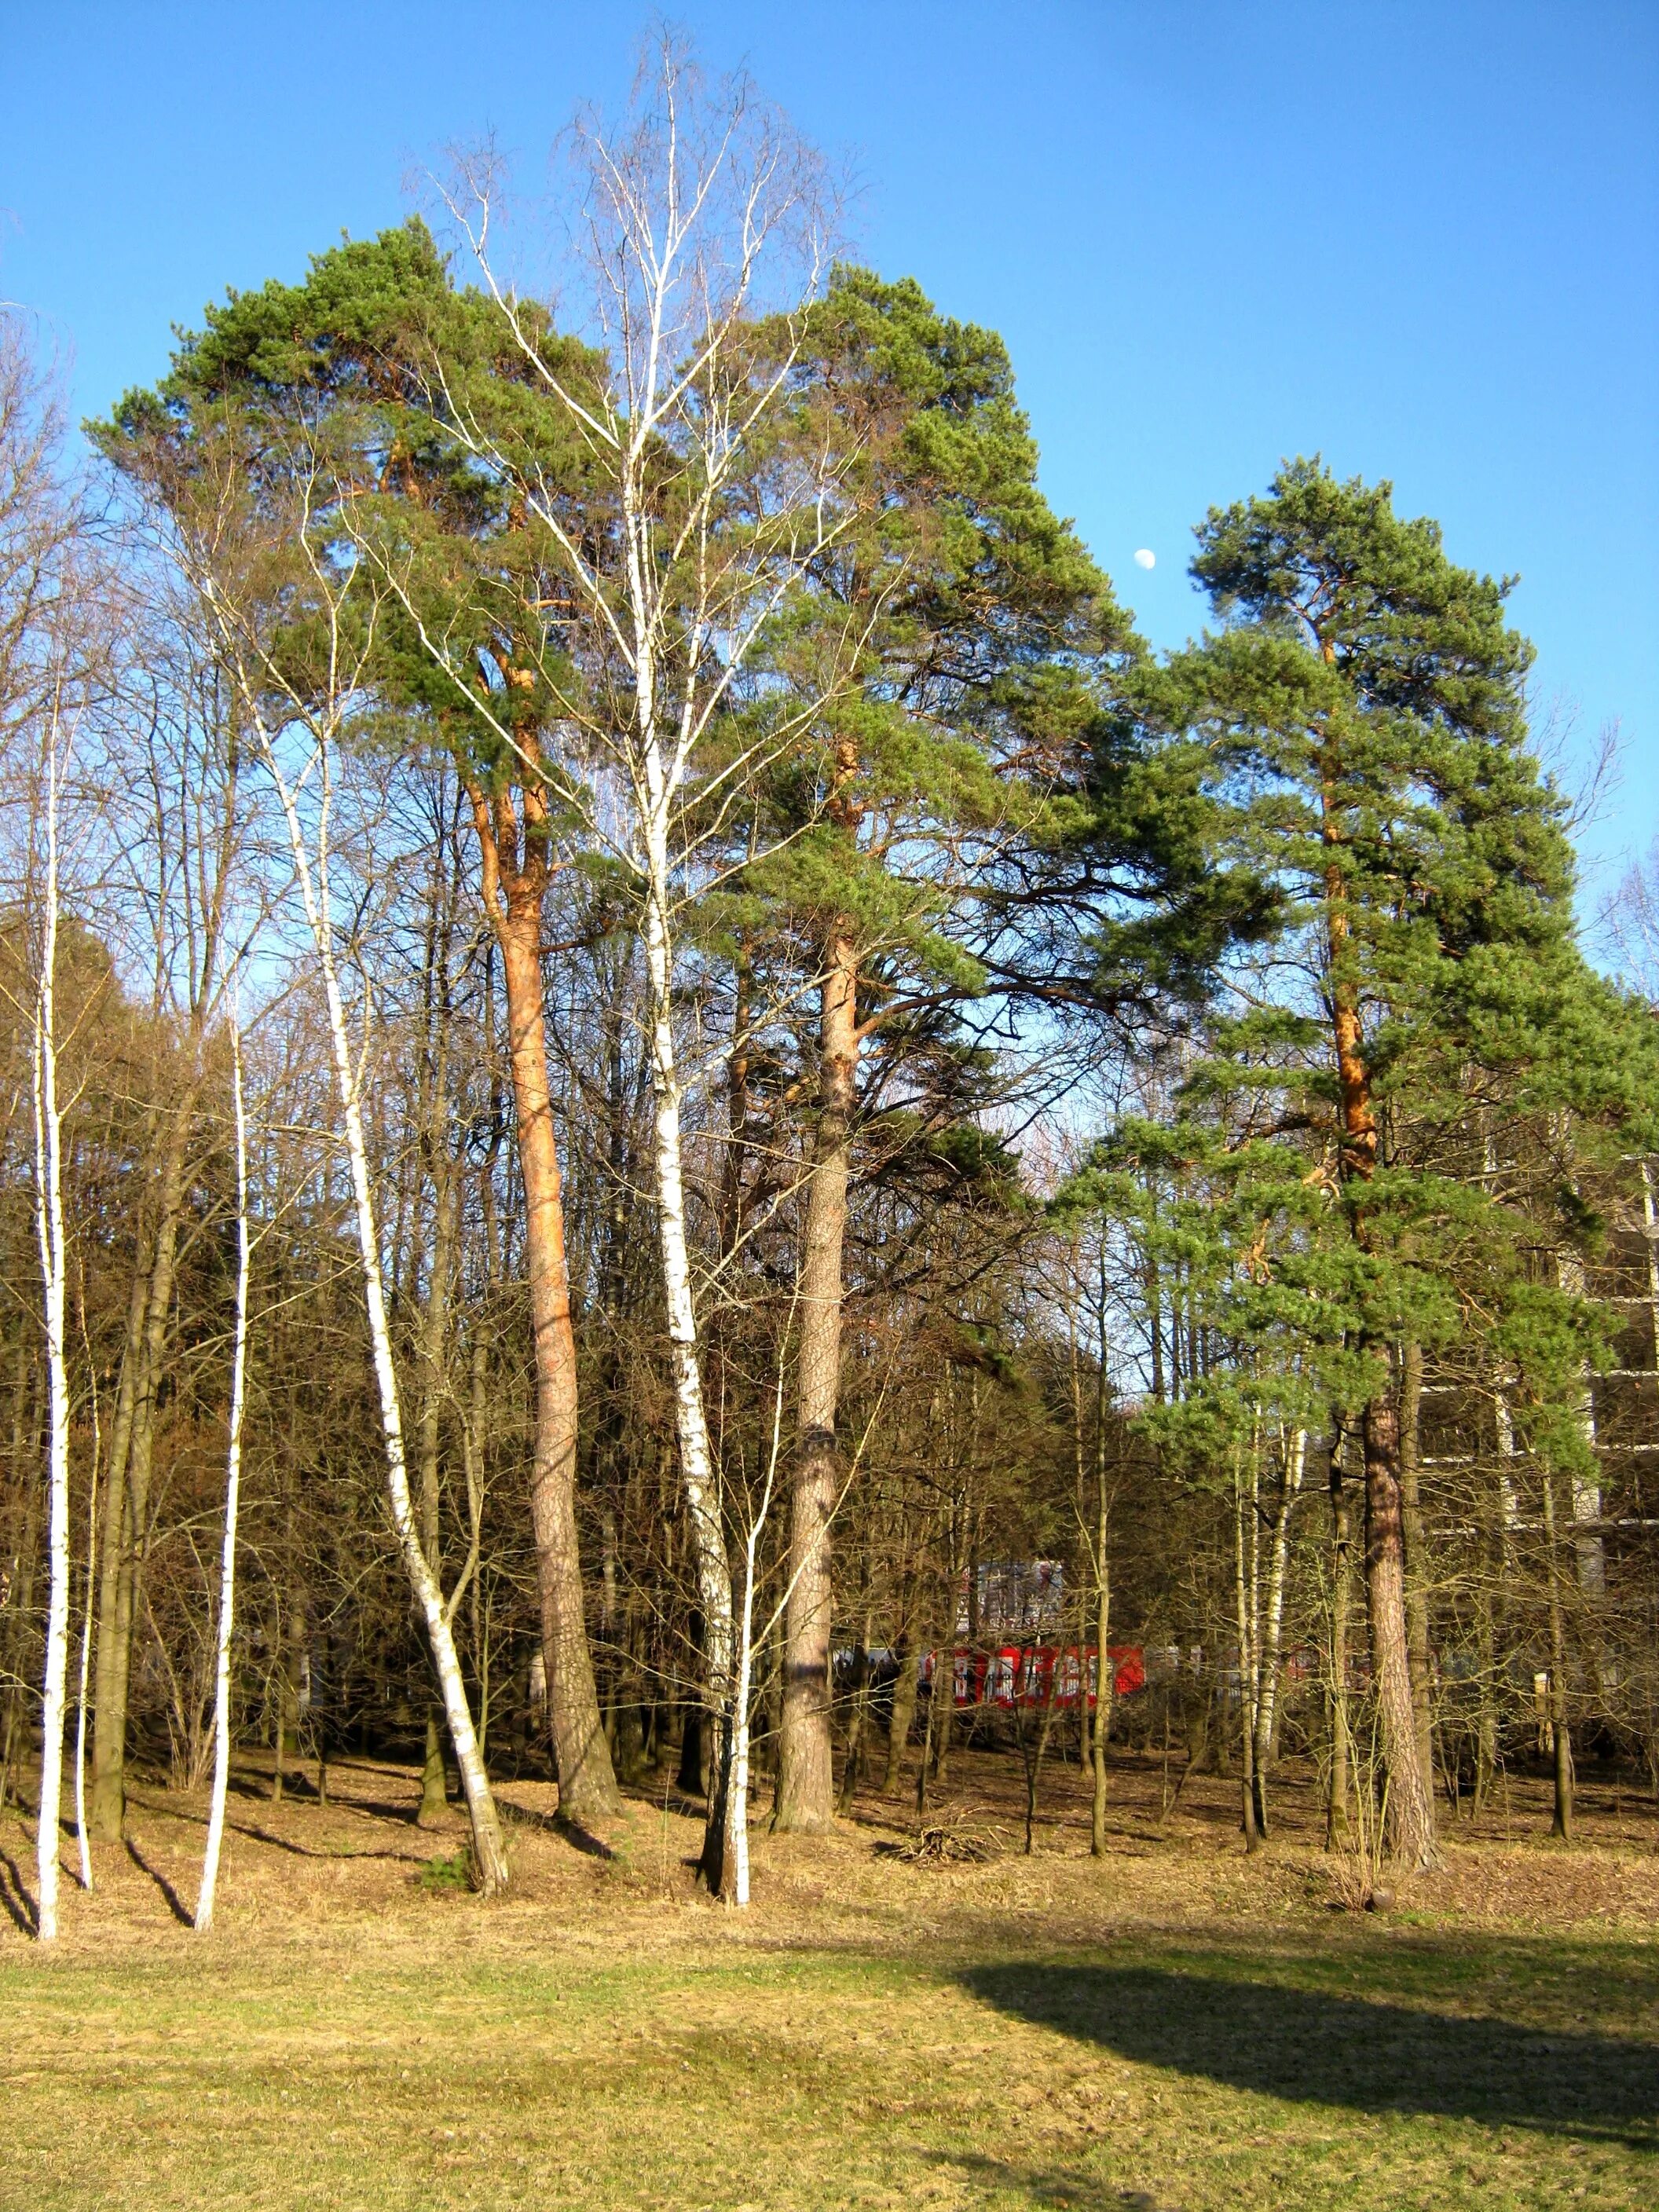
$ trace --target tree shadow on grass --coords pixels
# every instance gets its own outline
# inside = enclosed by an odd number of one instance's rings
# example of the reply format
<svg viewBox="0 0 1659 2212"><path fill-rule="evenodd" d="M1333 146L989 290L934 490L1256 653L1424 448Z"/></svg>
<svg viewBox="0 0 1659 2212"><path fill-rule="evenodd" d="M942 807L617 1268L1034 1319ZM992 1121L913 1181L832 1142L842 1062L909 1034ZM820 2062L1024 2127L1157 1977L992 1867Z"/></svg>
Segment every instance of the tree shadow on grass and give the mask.
<svg viewBox="0 0 1659 2212"><path fill-rule="evenodd" d="M161 1893L177 1920L187 1927L193 1925L192 1916L169 1878L143 1856L137 1844L129 1837L125 1839L125 1847L128 1856L136 1866L149 1877Z"/></svg>
<svg viewBox="0 0 1659 2212"><path fill-rule="evenodd" d="M354 1850L302 1844L252 1822L228 1822L230 1832L297 1857L340 1863L359 1860L382 1861L415 1866L423 1863L418 1851L381 1850Z"/></svg>
<svg viewBox="0 0 1659 2212"><path fill-rule="evenodd" d="M21 1868L8 1852L0 1850L0 1904L18 1929L26 1936L34 1936L38 1926L38 1915L34 1894L26 1887Z"/></svg>
<svg viewBox="0 0 1659 2212"><path fill-rule="evenodd" d="M613 1847L583 1826L556 1811L550 1813L520 1805L496 1792L496 1802L499 1813L507 1822L552 1835L586 1856L609 1862L617 1856Z"/></svg>
<svg viewBox="0 0 1659 2212"><path fill-rule="evenodd" d="M942 2172L948 2172L971 2180L978 2190L994 2190L1000 2195L1016 2191L1026 2204L1038 2208L1054 2208L1054 2212L1164 2212L1164 2200L1146 2191L1107 2181L1076 2167L1041 2168L977 2154L931 2154L926 2161Z"/></svg>
<svg viewBox="0 0 1659 2212"><path fill-rule="evenodd" d="M1632 2149L1659 2150L1659 2050L1650 2044L1585 2033L1539 2031L1488 2016L1472 2019L1285 1986L1169 1969L1011 1963L977 1967L962 1977L968 1989L999 2010L1144 2063L1282 2100L1338 2106L1370 2114L1401 2112L1621 2141Z"/></svg>

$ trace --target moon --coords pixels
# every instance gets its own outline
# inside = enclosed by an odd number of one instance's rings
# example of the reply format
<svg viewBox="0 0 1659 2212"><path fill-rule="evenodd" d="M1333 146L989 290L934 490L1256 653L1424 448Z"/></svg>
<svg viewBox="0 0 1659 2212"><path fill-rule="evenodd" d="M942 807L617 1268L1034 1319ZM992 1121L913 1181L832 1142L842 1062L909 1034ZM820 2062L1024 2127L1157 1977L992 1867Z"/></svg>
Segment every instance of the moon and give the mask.
<svg viewBox="0 0 1659 2212"><path fill-rule="evenodd" d="M1151 571L1156 565L1156 553L1148 549L1143 548L1136 550L1133 556L1136 565L1144 570Z"/></svg>

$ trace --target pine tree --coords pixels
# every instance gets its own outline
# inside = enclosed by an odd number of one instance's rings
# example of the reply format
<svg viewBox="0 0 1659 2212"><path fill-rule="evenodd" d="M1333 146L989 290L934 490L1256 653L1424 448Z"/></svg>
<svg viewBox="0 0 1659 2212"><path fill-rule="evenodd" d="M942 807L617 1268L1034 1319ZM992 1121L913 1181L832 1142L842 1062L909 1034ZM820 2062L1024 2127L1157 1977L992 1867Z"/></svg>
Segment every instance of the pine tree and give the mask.
<svg viewBox="0 0 1659 2212"><path fill-rule="evenodd" d="M1458 1325L1457 1276L1477 1262L1513 1291L1521 1283L1515 1220L1482 1183L1481 1115L1565 1111L1618 1122L1634 1112L1642 1042L1626 1005L1588 971L1575 945L1565 807L1528 747L1524 684L1532 650L1504 620L1508 586L1450 562L1435 523L1396 517L1389 487L1338 481L1316 460L1283 468L1266 495L1209 513L1192 568L1224 625L1165 672L1163 713L1206 747L1219 860L1276 890L1281 902L1270 943L1234 969L1229 1018L1216 1022L1197 1091L1233 1094L1232 1120L1244 1137L1304 1136L1331 1201L1326 1234L1303 1241L1299 1290L1322 1303L1328 1376L1336 1404L1363 1439L1370 1634L1391 1843L1407 1861L1425 1863L1434 1853L1432 1805L1418 1748L1407 1647L1399 1370L1405 1347L1445 1336Z"/></svg>

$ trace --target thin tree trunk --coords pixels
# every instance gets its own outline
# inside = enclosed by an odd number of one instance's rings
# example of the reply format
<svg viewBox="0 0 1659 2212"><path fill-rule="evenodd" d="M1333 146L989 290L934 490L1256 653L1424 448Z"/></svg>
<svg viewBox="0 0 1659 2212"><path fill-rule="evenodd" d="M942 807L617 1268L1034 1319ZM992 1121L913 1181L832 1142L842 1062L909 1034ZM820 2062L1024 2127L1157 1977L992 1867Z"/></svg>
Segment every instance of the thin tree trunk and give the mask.
<svg viewBox="0 0 1659 2212"><path fill-rule="evenodd" d="M69 1385L65 1352L66 1246L62 1194L62 1129L56 1043L56 963L59 922L58 817L61 767L54 727L46 764L46 858L41 966L35 1014L33 1064L36 1227L42 1273L47 1382L48 1598L42 1705L42 1741L37 1829L37 1935L43 1942L55 1940L58 1932L59 1843L70 1570L69 1527Z"/></svg>
<svg viewBox="0 0 1659 2212"><path fill-rule="evenodd" d="M836 1810L843 1816L852 1811L856 1788L864 1778L866 1735L868 1724L871 1675L870 1640L874 1622L868 1603L866 1576L866 1603L854 1663L853 1696L841 1786Z"/></svg>
<svg viewBox="0 0 1659 2212"><path fill-rule="evenodd" d="M1258 1822L1254 1765L1254 1645L1246 1563L1245 1498L1242 1465L1237 1449L1234 1456L1235 1601L1241 1725L1242 1780L1242 1826L1247 1854L1255 1852L1261 1840Z"/></svg>
<svg viewBox="0 0 1659 2212"><path fill-rule="evenodd" d="M903 1754L914 1720L918 1698L921 1658L908 1630L901 1632L899 1646L899 1667L893 1687L882 1794L889 1797L897 1795L901 1786Z"/></svg>
<svg viewBox="0 0 1659 2212"><path fill-rule="evenodd" d="M112 1613L106 1617L100 1604L97 1698L94 1728L91 1822L94 1833L105 1840L118 1840L124 1821L125 1763L131 1648L141 1607L141 1583L148 1533L156 1407L165 1364L176 1269L178 1237L184 1214L186 1168L199 1091L192 1080L173 1113L161 1168L155 1236L123 1449L112 1451L112 1492L118 1467L125 1470L118 1510L112 1494L109 1507L115 1511L115 1573ZM106 1659L105 1619L109 1622Z"/></svg>
<svg viewBox="0 0 1659 2212"><path fill-rule="evenodd" d="M792 1588L786 1612L784 1679L776 1826L818 1832L833 1824L830 1524L836 1501L841 1464L836 1433L841 1370L844 1251L857 1054L855 945L850 932L836 931L826 947L821 998L819 1112L807 1201L801 1278L798 1445L792 1486L789 1561Z"/></svg>
<svg viewBox="0 0 1659 2212"><path fill-rule="evenodd" d="M1332 1566L1329 1711L1330 1763L1325 1844L1328 1850L1346 1845L1349 1833L1352 1757L1347 1686L1352 1533L1350 1508L1341 1462L1343 1439L1340 1433L1331 1439L1329 1483L1332 1513Z"/></svg>
<svg viewBox="0 0 1659 2212"><path fill-rule="evenodd" d="M434 1231L421 1334L422 1399L416 1439L416 1464L422 1542L434 1576L441 1582L440 1447L441 1412L446 1376L450 1291L459 1206L459 1181L444 1139L446 1052L441 1045L432 1091L425 1149L434 1189ZM440 1823L447 1810L447 1786L439 1717L441 1700L428 1699L418 1825L424 1827Z"/></svg>
<svg viewBox="0 0 1659 2212"><path fill-rule="evenodd" d="M1284 1607L1287 1576L1291 1512L1302 1486L1305 1462L1306 1432L1299 1427L1286 1439L1279 1498L1273 1524L1267 1598L1264 1612L1253 1765L1255 1781L1258 1821L1264 1835L1267 1832L1266 1778L1272 1764L1274 1747Z"/></svg>
<svg viewBox="0 0 1659 2212"><path fill-rule="evenodd" d="M0 1689L0 1707L4 1712L3 1740L0 1740L0 1810L7 1803L19 1738L25 1736L27 1632L33 1613L39 1534L40 1485L32 1470L27 1478L23 1474L26 1415L30 1405L32 1372L26 1334L20 1328L14 1367L11 1428L8 1468L15 1489L24 1499L22 1531L17 1554L17 1582L0 1626L6 1628L5 1652L7 1680Z"/></svg>
<svg viewBox="0 0 1659 2212"><path fill-rule="evenodd" d="M1401 1347L1400 1364L1401 1522L1405 1551L1407 1640L1419 1757L1431 1802L1435 1793L1428 1590L1427 1557L1419 1492L1420 1422L1423 1362L1421 1346L1409 1341Z"/></svg>
<svg viewBox="0 0 1659 2212"><path fill-rule="evenodd" d="M123 1678L119 1698L120 1725L117 1725L118 1655L129 1648L118 1630L125 1553L130 1543L130 1508L126 1477L139 1368L143 1357L144 1331L155 1255L141 1223L131 1281L106 1471L99 1569L90 1825L100 1840L118 1840L122 1824L126 1694Z"/></svg>
<svg viewBox="0 0 1659 2212"><path fill-rule="evenodd" d="M1091 1853L1097 1858L1105 1855L1108 1787L1107 1748L1110 1732L1115 1683L1109 1650L1111 1607L1111 1578L1109 1540L1109 1495L1107 1475L1106 1412L1107 1401L1106 1253L1103 1240L1099 1249L1099 1301L1097 1310L1097 1371L1095 1437L1097 1511L1094 1550L1096 1590L1096 1693L1091 1738ZM1080 1692L1087 1712L1086 1668L1080 1679Z"/></svg>
<svg viewBox="0 0 1659 2212"><path fill-rule="evenodd" d="M214 1733L215 1753L210 1813L202 1876L194 1919L196 1932L205 1933L212 1925L225 1823L231 1750L230 1663L234 1625L242 1428L245 1401L251 1274L251 1233L249 1214L247 1147L240 1035L234 1016L230 1024L238 1212L238 1262L228 1441L226 1498L216 1646Z"/></svg>
<svg viewBox="0 0 1659 2212"><path fill-rule="evenodd" d="M507 1887L508 1870L496 1809L479 1751L456 1650L450 1615L421 1541L409 1487L400 1400L387 1317L357 1073L333 956L332 924L327 911L326 848L320 873L324 903L319 904L312 865L294 798L267 741L266 757L284 811L293 857L325 988L337 1091L342 1107L357 1235L382 1424L392 1515L404 1561L432 1650L469 1811L475 1878L487 1897Z"/></svg>
<svg viewBox="0 0 1659 2212"><path fill-rule="evenodd" d="M1553 1786L1551 1836L1569 1844L1573 1838L1574 1790L1573 1766L1566 1698L1566 1661L1565 1625L1558 1547L1558 1527L1553 1472L1547 1468L1543 1474L1542 1492L1547 1555L1548 1628L1550 1642L1549 1712L1551 1723Z"/></svg>
<svg viewBox="0 0 1659 2212"><path fill-rule="evenodd" d="M88 1893L94 1887L94 1871L90 1850L86 1789L89 1678L94 1613L94 1589L98 1547L97 1509L100 1474L96 1452L97 1420L94 1406L94 1454L88 1488L88 1528L82 1624L79 1653L74 1782L75 1813L81 1884Z"/></svg>

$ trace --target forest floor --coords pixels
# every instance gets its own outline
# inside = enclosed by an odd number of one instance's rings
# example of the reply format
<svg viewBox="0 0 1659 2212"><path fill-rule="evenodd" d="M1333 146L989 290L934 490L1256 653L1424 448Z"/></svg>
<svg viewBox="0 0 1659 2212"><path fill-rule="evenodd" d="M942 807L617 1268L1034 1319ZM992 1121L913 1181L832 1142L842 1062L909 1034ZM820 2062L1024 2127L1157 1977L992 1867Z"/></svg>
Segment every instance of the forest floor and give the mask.
<svg viewBox="0 0 1659 2212"><path fill-rule="evenodd" d="M1 2206L190 2208L665 2208L746 2212L848 2207L1124 2208L1647 2207L1659 2204L1659 1822L1651 1799L1600 1784L1584 1789L1580 1844L1552 1847L1543 1785L1518 1780L1481 1822L1448 1823L1443 1867L1401 1889L1386 1913L1343 1910L1344 1866L1320 1851L1310 1777L1282 1777L1273 1842L1247 1861L1238 1835L1237 1784L1194 1777L1164 1818L1158 1759L1115 1759L1109 1856L1088 1857L1085 1777L1053 1766L1034 1856L1022 1855L1024 1790L1013 1758L958 1750L932 1818L989 1850L984 1859L914 1863L894 1850L917 1829L912 1803L866 1798L830 1839L756 1836L753 1906L722 1911L693 1889L693 1808L637 1797L604 1841L572 1842L552 1825L550 1784L505 1782L514 1888L487 1906L453 1885L465 1828L416 1829L413 1770L358 1759L331 1767L326 1806L299 1770L279 1804L256 1761L237 1772L216 1932L189 1933L205 1814L202 1800L141 1786L125 1848L98 1847L91 1894L65 1879L64 1933L51 1954L27 1940L33 1837L16 1808L0 1814Z"/></svg>

